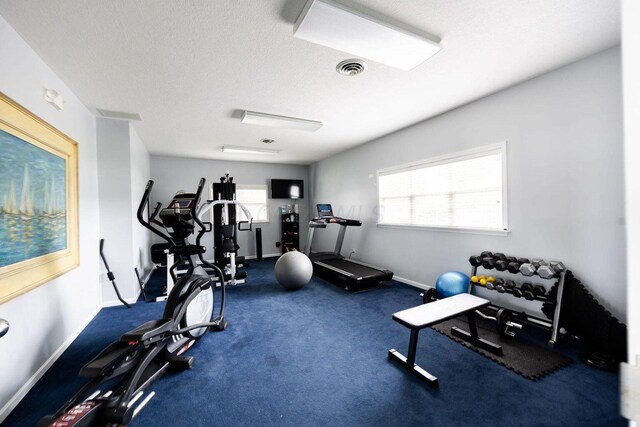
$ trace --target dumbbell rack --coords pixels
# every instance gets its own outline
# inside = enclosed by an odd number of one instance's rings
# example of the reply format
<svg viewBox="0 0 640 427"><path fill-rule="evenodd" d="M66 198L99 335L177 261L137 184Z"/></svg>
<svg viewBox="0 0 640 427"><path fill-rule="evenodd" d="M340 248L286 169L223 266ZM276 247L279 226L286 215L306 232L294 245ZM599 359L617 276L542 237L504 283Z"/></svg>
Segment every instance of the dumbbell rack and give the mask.
<svg viewBox="0 0 640 427"><path fill-rule="evenodd" d="M551 278L542 280L551 280L558 279L557 292L555 301L551 300L546 296L535 296L533 300L541 302L553 302L555 305L553 318L551 321L522 312L516 315L514 319L517 322L522 322L534 326L549 330L551 334L548 344L549 348L554 348L557 342L560 327L559 323L562 298L565 280L566 270L558 273ZM470 281L467 292L472 293L477 284L481 289L486 287ZM472 266L470 277L476 276L480 266ZM504 308L491 304L488 308L493 311L497 312ZM505 290L505 293L513 294L511 290ZM510 273L513 274L522 274L520 273Z"/></svg>

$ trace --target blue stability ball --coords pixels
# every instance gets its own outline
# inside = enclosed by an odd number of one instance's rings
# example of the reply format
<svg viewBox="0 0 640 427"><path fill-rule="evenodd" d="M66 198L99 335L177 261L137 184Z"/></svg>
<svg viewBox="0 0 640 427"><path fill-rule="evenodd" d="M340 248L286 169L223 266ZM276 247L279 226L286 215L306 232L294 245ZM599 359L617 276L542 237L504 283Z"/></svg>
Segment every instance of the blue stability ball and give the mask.
<svg viewBox="0 0 640 427"><path fill-rule="evenodd" d="M305 254L297 251L292 251L286 253L280 257L276 263L274 271L277 280L286 290L296 290L305 286L310 280L313 274L313 267L311 262Z"/></svg>
<svg viewBox="0 0 640 427"><path fill-rule="evenodd" d="M467 292L468 287L470 280L468 276L460 272L446 272L439 276L436 282L436 288L439 298L446 298L455 295Z"/></svg>

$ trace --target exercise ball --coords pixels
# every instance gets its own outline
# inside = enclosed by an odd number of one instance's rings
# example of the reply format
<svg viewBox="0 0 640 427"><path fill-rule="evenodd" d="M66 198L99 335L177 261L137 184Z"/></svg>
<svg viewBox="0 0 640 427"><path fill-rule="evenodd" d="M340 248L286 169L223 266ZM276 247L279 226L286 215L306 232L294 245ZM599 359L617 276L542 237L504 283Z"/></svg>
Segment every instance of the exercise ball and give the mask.
<svg viewBox="0 0 640 427"><path fill-rule="evenodd" d="M468 276L460 272L454 272L447 272L440 275L436 282L436 288L439 298L446 298L455 295L467 292L470 279Z"/></svg>
<svg viewBox="0 0 640 427"><path fill-rule="evenodd" d="M305 286L311 279L313 272L313 267L311 262L307 256L301 252L296 251L292 251L286 253L279 258L275 265L274 273L277 281L287 290L298 290Z"/></svg>

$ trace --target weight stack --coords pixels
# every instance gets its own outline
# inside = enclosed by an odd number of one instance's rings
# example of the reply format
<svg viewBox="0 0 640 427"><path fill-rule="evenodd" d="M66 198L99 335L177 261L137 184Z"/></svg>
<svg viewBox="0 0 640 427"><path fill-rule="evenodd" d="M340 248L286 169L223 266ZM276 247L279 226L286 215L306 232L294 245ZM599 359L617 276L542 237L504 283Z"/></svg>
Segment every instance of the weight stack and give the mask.
<svg viewBox="0 0 640 427"><path fill-rule="evenodd" d="M260 227L256 228L256 258L258 261L262 261L263 257L262 250L262 232Z"/></svg>

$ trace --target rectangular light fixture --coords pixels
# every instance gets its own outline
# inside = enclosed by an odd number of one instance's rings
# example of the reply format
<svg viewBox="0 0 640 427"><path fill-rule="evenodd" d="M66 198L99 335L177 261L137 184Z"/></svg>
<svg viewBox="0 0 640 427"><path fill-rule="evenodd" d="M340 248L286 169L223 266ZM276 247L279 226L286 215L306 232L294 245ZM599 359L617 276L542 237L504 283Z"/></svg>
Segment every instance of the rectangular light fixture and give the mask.
<svg viewBox="0 0 640 427"><path fill-rule="evenodd" d="M350 9L332 0L309 0L296 23L294 31L294 37L348 53L407 71L416 67L438 52L442 48L437 37L427 34L417 34L406 29L400 28L355 10Z"/></svg>
<svg viewBox="0 0 640 427"><path fill-rule="evenodd" d="M249 111L244 111L241 120L242 123L249 124L273 127L278 127L287 128L310 131L315 131L319 129L323 126L322 122L298 118L283 116L269 114Z"/></svg>
<svg viewBox="0 0 640 427"><path fill-rule="evenodd" d="M222 151L227 153L252 154L269 155L273 155L278 154L281 150L269 149L255 148L251 147L237 146L232 146L226 145L222 147Z"/></svg>

